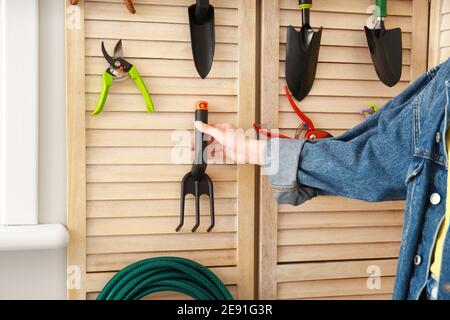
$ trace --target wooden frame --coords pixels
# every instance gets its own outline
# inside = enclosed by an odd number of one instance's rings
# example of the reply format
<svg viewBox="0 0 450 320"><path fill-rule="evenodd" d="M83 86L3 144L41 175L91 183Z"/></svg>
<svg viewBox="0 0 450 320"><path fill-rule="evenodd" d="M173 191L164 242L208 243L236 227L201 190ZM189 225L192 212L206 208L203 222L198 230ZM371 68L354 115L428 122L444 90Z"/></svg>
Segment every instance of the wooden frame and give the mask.
<svg viewBox="0 0 450 320"><path fill-rule="evenodd" d="M260 202L259 255L259 275L258 298L265 299L345 298L354 299L387 299L392 288L401 231L403 202L390 202L379 204L372 204L335 197L318 198L297 207L276 204L271 197L262 197ZM338 7L331 2L316 0L311 19L314 26L324 24L324 30L318 71L314 88L309 97L299 104L313 119L318 127L339 134L363 121L357 114L370 100L380 105L399 93L427 69L427 37L428 17L428 0L389 1L391 15L387 22L389 27L399 23L404 32L404 70L401 83L396 87L389 89L380 84L373 69L362 28L370 1L346 1ZM284 74L284 39L287 25L292 24L298 25L301 20L295 5L286 0L262 1L262 20L261 79L261 122L292 135L298 121L283 98L282 86ZM371 294L365 287L365 269L375 262L371 259L376 259L383 270L384 289ZM262 175L260 194L265 195L272 192L266 178ZM280 87L270 85L280 81Z"/></svg>
<svg viewBox="0 0 450 320"><path fill-rule="evenodd" d="M278 110L274 106L278 106L278 87L271 84L278 82L279 76L279 63L273 63L273 57L278 57L279 53L279 30L273 26L279 26L279 0L262 1L262 37L261 46L262 50L261 63L261 78L265 80L261 82L261 119L262 123L267 123L270 128L278 128ZM259 255L259 271L258 298L263 300L270 299L276 299L276 276L277 254L277 205L273 197L261 197L260 206ZM260 195L271 195L272 191L266 177L261 173L261 180Z"/></svg>
<svg viewBox="0 0 450 320"><path fill-rule="evenodd" d="M67 84L68 202L68 226L70 233L67 265L79 268L81 288L67 290L69 299L93 298L115 271L134 260L171 252L172 242L159 252L157 244L151 242L154 234L146 236L145 229L167 233L174 221L173 216L167 218L163 215L174 208L170 208L156 218L164 218L160 226L149 223L141 209L132 208L133 213L118 216L109 221L104 212L109 208L115 215L133 200L120 198L120 188L131 190L129 183L134 183L141 202L150 194L145 189L148 183L176 178L182 168L158 178L158 171L165 169L158 161L150 163L143 148L151 146L163 152L162 143L146 132L147 120L140 120L142 116L129 87L120 92L104 121L85 118L93 102L98 70L104 67L95 50L100 39L108 35L106 31L94 29L104 22L109 27L114 27L114 36L128 35L119 30L129 19L138 38L130 40L130 47L144 69L144 76L159 99L166 101L174 93L168 87L180 71L185 78L192 77L185 60L189 59L185 38L185 22L167 11L154 22L157 41L142 31L150 5L158 7L164 6L160 0L135 0L138 14L132 16L123 10L99 12L100 1L81 0L79 4L81 23L78 29L66 28ZM377 258L386 270L386 289L374 298L385 298L392 288L403 202L390 202L376 205L333 197L311 201L299 208L277 205L270 195L272 191L264 175L257 177L256 167L241 165L225 171L213 166L210 172L224 179L231 173L236 175L236 190L227 182L226 194L236 194L236 256L229 257L231 250L224 252L220 259L226 259L227 265L217 266L206 250L188 254L203 258L227 284L237 284L234 294L240 299L271 299L296 297L296 288L302 288L303 298L324 297L326 289L318 282L317 290L311 290L310 281L326 280L345 287L336 296L367 298L372 295L359 289L366 266ZM427 62L427 35L423 32L429 23L422 13L428 10L428 0L397 1L394 13L396 21L406 28L404 77L398 88L386 89L375 81L363 40L356 30L359 20L347 21L346 12L359 19L365 14L365 3L348 0L335 13L331 2L317 0L317 7L322 22L328 23L331 14L336 14L338 26L326 35L321 61L326 67L334 63L338 69L322 68L311 99L305 100L302 106L321 127L338 134L362 121L358 114L359 106L372 98L378 105L395 95L426 70ZM218 43L224 51L218 49L218 65L238 61L238 69L222 68L211 82L223 94L237 97L237 103L228 109L228 105L220 106L211 117L220 121L234 121L240 128L250 128L256 119L257 101L261 102L261 122L290 134L296 122L280 95L280 87L272 84L280 82L284 75L283 64L280 54L284 49L284 24L280 30L280 20L285 24L290 20L295 6L287 0L246 0L226 1L216 0L225 16L219 24L224 31L237 26L237 40L221 32L222 39L239 44L234 58L230 43ZM167 130L186 125L190 118L186 107L166 103L152 121L155 130ZM176 41L182 60L177 62L180 68L169 69L161 57L151 57L164 65L145 60L147 52L140 41L150 41L162 51L164 41ZM122 219L140 231L134 235L114 234L114 242L127 235L129 242L116 250L103 254L104 242L89 243L88 239L105 236L112 230L118 232ZM108 193L124 202L121 207L101 208L97 205ZM131 158L115 152L116 140L140 157L130 164L125 163ZM339 243L331 250L326 242L332 230L342 239L351 236L353 243ZM169 40L165 38L162 18L176 24L176 34ZM136 143L132 125L123 124L117 114L137 124L144 140ZM296 250L297 244L305 239L304 232L311 239L318 239L324 243L302 244L302 251ZM236 92L221 84L232 78L237 78ZM343 266L335 261L340 259L349 260L347 272L332 271ZM378 240L382 231L390 241L378 246L370 245ZM147 241L135 252L126 252L135 241ZM130 94L131 105L125 108L119 94ZM226 216L224 230L232 228L234 219ZM259 13L261 20L261 46L257 45ZM189 0L177 0L176 4L167 4L175 7L190 4ZM165 74L156 81L145 70L151 69L154 74ZM183 94L190 95L192 88L179 87ZM172 184L158 194L173 193ZM145 177L147 184L133 180L140 175ZM98 185L112 183L106 193ZM234 239L225 237L219 240L232 245ZM255 203L259 178L260 203ZM104 160L116 156L121 159L111 163ZM119 0L109 0L112 6L119 6ZM89 210L95 210L101 213L89 217ZM341 93L337 87L339 83L346 84ZM368 94L368 88L379 95L375 97ZM223 201L225 207L233 211L233 206ZM439 10L433 0L432 12ZM151 198L152 203L167 200ZM174 122L169 127L164 124L166 120ZM430 35L430 45L437 40ZM237 19L231 14L238 9ZM257 224L255 211L260 211ZM353 29L346 31L347 22ZM254 242L258 232L259 244ZM317 246L325 249L317 253ZM169 294L157 298L171 298ZM263 80L258 88L258 77ZM164 239L173 240L165 233ZM260 255L255 262L255 251ZM114 14L109 22L108 14ZM310 274L306 270L318 270ZM308 262L315 251L314 259ZM202 235L201 239L212 239Z"/></svg>
<svg viewBox="0 0 450 320"><path fill-rule="evenodd" d="M191 0L180 0L176 3L153 0L135 1L137 15L128 15L115 0L104 1L109 4L108 10L103 10L102 1L80 0L81 24L79 29L66 29L67 81L67 99L68 117L67 132L68 154L68 227L71 235L68 252L68 266L77 266L81 274L81 289L68 289L68 299L94 299L97 293L114 273L126 265L140 259L164 255L182 255L192 259L200 259L222 278L237 299L255 299L255 197L256 171L254 166L209 166L208 173L221 180L215 184L218 224L211 234L206 234L203 229L196 234L187 233L187 228L178 235L173 231L178 219L171 214L179 211L177 197L179 193L179 182L189 166L185 164L170 170L164 164L170 155L166 149L171 146L169 129L190 129L192 121L192 106L178 98L184 95L189 101L207 96L219 104L212 103L210 114L211 121L230 121L242 128L251 128L255 120L256 100L256 0L211 1L218 11L216 60L208 80L199 80L194 68L187 36L187 7ZM108 105L101 117L92 118L89 114L98 94L100 72L106 67L97 47L102 39L124 39L126 49L139 63L139 69L153 96L157 111L146 119L139 106L141 102L131 85L113 86ZM160 191L149 192L147 187L162 183ZM163 294L153 298L176 298L179 296ZM145 213L154 205L160 208L154 213ZM123 148L137 156L124 156ZM141 27L151 28L155 33L144 32ZM151 51L145 46L146 42L157 48ZM158 10L162 14L148 15ZM193 216L189 207L189 220ZM130 27L124 32L127 22ZM223 250L210 251L217 247ZM190 242L184 246L184 239ZM170 48L169 43L178 47Z"/></svg>
<svg viewBox="0 0 450 320"><path fill-rule="evenodd" d="M67 215L67 226L70 233L70 238L67 251L68 268L75 267L75 276L80 276L79 281L75 281L81 287L68 288L68 298L80 300L85 299L86 295L86 184L86 146L85 103L85 78L84 74L85 58L84 0L79 1L81 23L78 28L66 25L66 71L67 79L66 83L67 107L67 167L68 183L67 190L68 194ZM70 5L70 1L66 0L66 10Z"/></svg>

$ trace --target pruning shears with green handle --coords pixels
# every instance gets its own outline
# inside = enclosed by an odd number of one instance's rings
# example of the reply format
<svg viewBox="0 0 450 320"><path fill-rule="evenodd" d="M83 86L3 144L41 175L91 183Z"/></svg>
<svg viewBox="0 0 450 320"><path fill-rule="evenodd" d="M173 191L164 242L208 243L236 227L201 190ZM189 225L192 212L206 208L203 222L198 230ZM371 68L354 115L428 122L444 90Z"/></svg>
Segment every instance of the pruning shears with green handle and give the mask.
<svg viewBox="0 0 450 320"><path fill-rule="evenodd" d="M133 79L144 98L147 107L147 111L151 113L154 112L154 106L149 92L136 67L123 58L123 51L122 40L119 40L116 45L114 51L114 57L112 57L108 54L103 41L102 44L102 51L103 55L110 65L102 75L102 90L97 104L95 109L92 113L92 115L97 115L102 112L107 99L110 88L114 80L123 80L129 78Z"/></svg>

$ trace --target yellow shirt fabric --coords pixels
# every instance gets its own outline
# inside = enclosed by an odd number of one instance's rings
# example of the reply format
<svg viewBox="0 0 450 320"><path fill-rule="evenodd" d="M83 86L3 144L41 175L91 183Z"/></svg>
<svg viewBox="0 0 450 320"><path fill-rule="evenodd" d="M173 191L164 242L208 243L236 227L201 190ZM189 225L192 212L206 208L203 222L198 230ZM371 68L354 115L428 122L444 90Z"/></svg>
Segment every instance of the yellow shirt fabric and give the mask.
<svg viewBox="0 0 450 320"><path fill-rule="evenodd" d="M450 223L450 174L448 174L447 181L447 191L446 200L445 217L439 231L436 244L434 250L434 255L433 262L430 269L432 274L435 279L439 279L441 268L443 252L444 244L446 235L449 229ZM450 129L446 135L447 155L450 150Z"/></svg>

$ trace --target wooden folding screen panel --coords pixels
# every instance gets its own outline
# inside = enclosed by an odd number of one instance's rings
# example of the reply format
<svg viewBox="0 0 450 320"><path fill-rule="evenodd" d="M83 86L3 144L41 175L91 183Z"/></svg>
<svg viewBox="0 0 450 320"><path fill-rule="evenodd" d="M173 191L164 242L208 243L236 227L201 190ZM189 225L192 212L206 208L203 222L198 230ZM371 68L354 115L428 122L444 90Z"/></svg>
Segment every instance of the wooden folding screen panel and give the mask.
<svg viewBox="0 0 450 320"><path fill-rule="evenodd" d="M429 63L430 68L447 60L450 56L450 0L432 0L431 3L430 20Z"/></svg>
<svg viewBox="0 0 450 320"><path fill-rule="evenodd" d="M277 206L269 195L271 191L266 179L262 176L260 218L260 244L259 297L269 299L389 299L392 292L402 229L404 204L400 202L368 203L336 197L319 197L299 207L283 205ZM369 16L366 9L375 2L368 0L342 0L338 1L316 0L311 15L311 24L316 27L324 26L316 81L310 94L299 106L308 114L319 128L328 130L336 136L365 120L358 112L372 103L381 106L388 100L401 92L416 78L426 70L428 17L428 0L388 0L387 28L401 27L403 32L403 75L400 83L392 88L385 87L378 79L372 65L363 29ZM301 17L296 0L290 0L262 1L262 84L261 89L262 111L262 122L292 136L300 121L291 109L283 92L287 25L301 25ZM372 290L366 285L370 275L377 276L379 270L381 278L381 288Z"/></svg>
<svg viewBox="0 0 450 320"><path fill-rule="evenodd" d="M251 166L210 166L208 172L214 182L216 201L217 227L209 234L205 232L209 222L209 209L206 199L202 209L202 226L197 233L189 232L193 225L193 200L187 202L187 220L181 233L175 232L179 217L180 182L184 174L190 170L190 164L174 165L171 161L171 154L178 141L173 141L171 135L174 129L192 129L194 118L193 108L196 100L203 99L210 101L210 122L229 122L243 128L250 128L255 118L256 22L256 0L211 0L216 9L216 52L214 65L208 79L201 80L195 70L191 52L187 8L194 0L135 0L136 15L129 14L121 0L79 1L80 12L67 4L67 69L68 121L68 225L71 236L68 252L69 270L78 270L80 274L79 288L69 288L69 299L93 299L115 272L129 264L145 258L164 256L178 256L192 259L208 266L224 281L237 299L254 299L254 257L255 169ZM148 114L142 97L131 80L113 84L103 113L95 117L90 114L97 101L101 87L101 75L108 65L100 52L102 39L110 51L118 39L123 39L124 56L138 68L152 95L156 113ZM152 298L178 298L178 295L163 293Z"/></svg>

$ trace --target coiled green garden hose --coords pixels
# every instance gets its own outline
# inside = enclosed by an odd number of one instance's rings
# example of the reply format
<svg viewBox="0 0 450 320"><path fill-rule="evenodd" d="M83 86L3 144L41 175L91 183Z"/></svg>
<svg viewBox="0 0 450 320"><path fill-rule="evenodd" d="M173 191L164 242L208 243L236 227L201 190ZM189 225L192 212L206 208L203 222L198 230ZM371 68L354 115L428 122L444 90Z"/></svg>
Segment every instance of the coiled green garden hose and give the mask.
<svg viewBox="0 0 450 320"><path fill-rule="evenodd" d="M166 291L183 293L197 300L233 300L232 296L228 290L218 277L207 268L193 261L181 258L171 257L161 257L148 259L137 262L125 268L116 274L107 284L97 298L97 300L139 300L148 295L158 292Z"/></svg>

